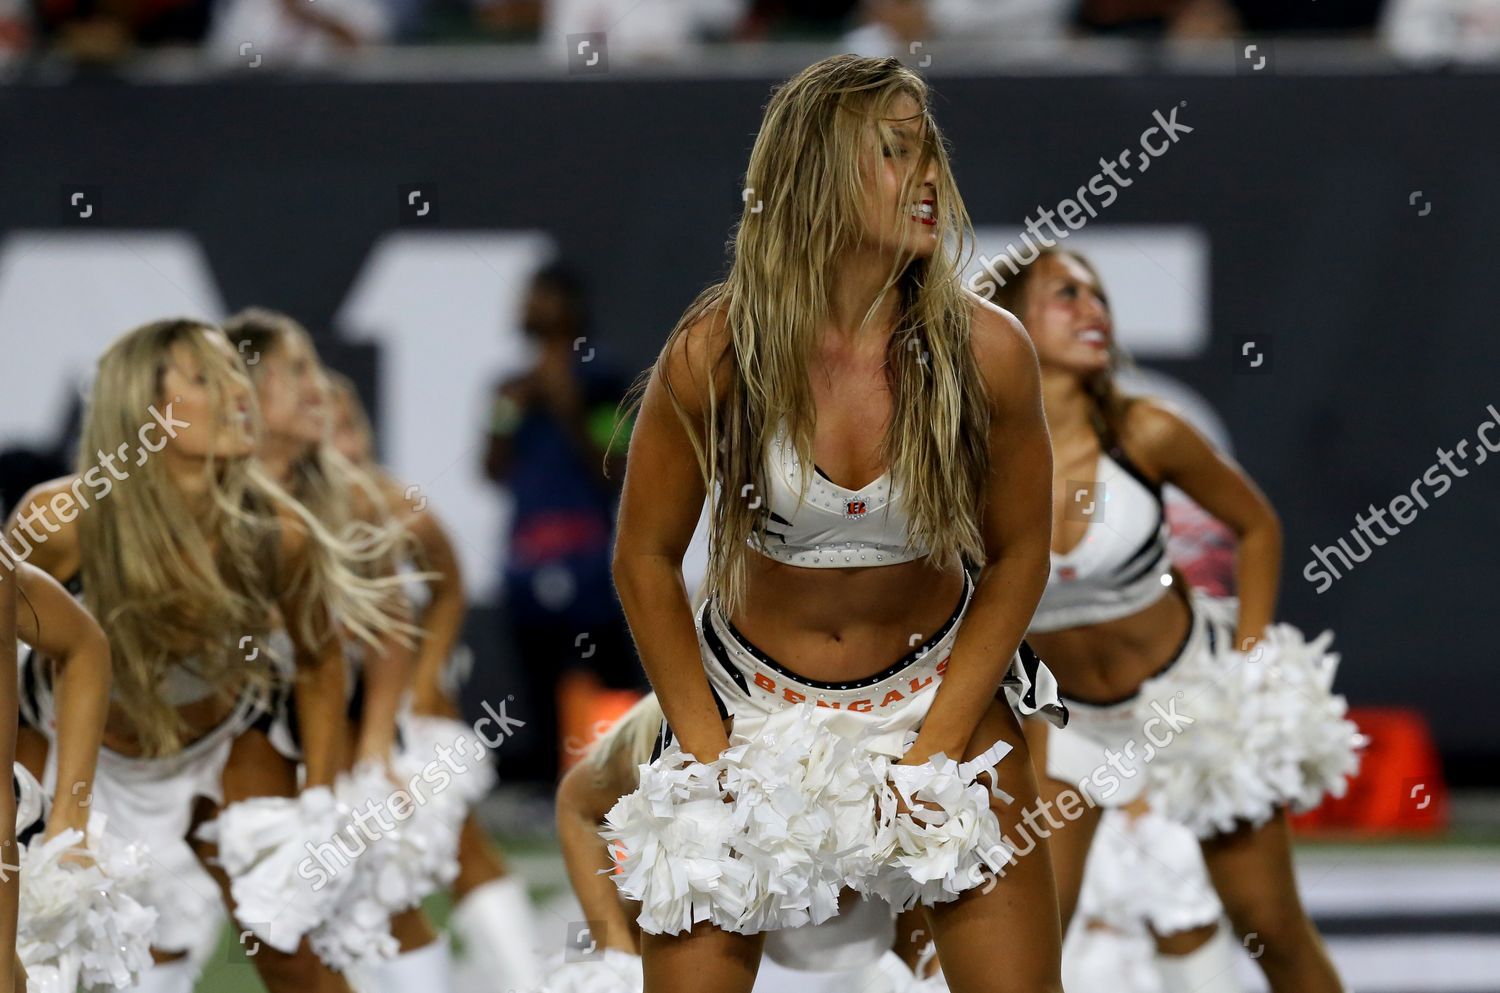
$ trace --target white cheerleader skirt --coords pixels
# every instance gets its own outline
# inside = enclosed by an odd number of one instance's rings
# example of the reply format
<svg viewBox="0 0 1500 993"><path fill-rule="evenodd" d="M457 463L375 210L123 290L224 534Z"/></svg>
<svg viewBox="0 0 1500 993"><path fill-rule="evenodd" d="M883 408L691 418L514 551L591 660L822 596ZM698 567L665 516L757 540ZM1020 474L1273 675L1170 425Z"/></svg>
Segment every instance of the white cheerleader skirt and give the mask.
<svg viewBox="0 0 1500 993"><path fill-rule="evenodd" d="M722 716L735 718L729 748L712 763L699 763L664 731L662 752L640 771L640 786L613 806L600 835L609 841L617 863L613 878L624 897L642 903L638 922L646 933L681 933L706 920L727 931L749 934L821 923L836 915L843 888L886 900L896 910L951 901L1000 870L1012 857L990 805L993 798L1012 800L995 786L994 768L1012 748L1002 740L968 763L938 754L922 766L899 766L931 706L974 592L968 575L956 610L931 638L879 673L860 680L838 683L810 680L779 664L744 638L718 609L717 598L706 599L695 617L703 663ZM1030 650L1016 652L1003 683L1010 704L1023 714L1039 713L1057 723L1067 720L1051 673ZM921 817L898 810L897 792ZM932 801L942 813L921 809L920 800ZM976 778L990 770L989 783Z"/></svg>
<svg viewBox="0 0 1500 993"><path fill-rule="evenodd" d="M415 715L404 705L398 717L398 740L388 768L370 761L338 775L332 788L308 788L296 797L253 797L227 806L216 820L200 829L200 836L216 842L242 924L270 947L291 953L306 937L312 950L331 968L341 970L394 956L399 946L390 929L390 917L414 906L458 877L458 840L469 811L495 784L491 745L467 724L445 718ZM296 695L289 690L278 695L260 726L281 755L296 762L302 758ZM346 645L349 658L348 716L355 725L363 718L364 681L361 651ZM283 629L267 638L274 659L288 683L295 672L293 644Z"/></svg>
<svg viewBox="0 0 1500 993"><path fill-rule="evenodd" d="M1146 926L1156 935L1166 936L1218 923L1224 912L1207 872L1198 838L1189 829L1151 810L1136 817L1120 809L1111 809L1102 818L1088 856L1076 914L1086 922L1099 922L1119 933L1144 935Z"/></svg>
<svg viewBox="0 0 1500 993"><path fill-rule="evenodd" d="M90 816L103 815L108 838L148 849L151 869L143 901L158 914L150 945L164 951L182 952L197 947L205 920L217 921L223 904L219 888L203 870L187 840L197 800L202 796L218 804L223 802L222 775L234 740L266 715L266 705L259 694L247 691L223 721L172 755L151 758L127 756L104 747L99 752L90 804ZM50 744L42 785L50 795L58 791L55 705L45 665L31 652L21 673L20 711L22 721L45 734Z"/></svg>
<svg viewBox="0 0 1500 993"><path fill-rule="evenodd" d="M1234 830L1240 824L1262 825L1283 805L1301 811L1317 806L1325 795L1342 796L1359 766L1360 750L1367 741L1346 716L1347 702L1331 689L1340 656L1326 650L1333 637L1328 631L1309 643L1293 625L1276 622L1249 654L1235 650L1238 601L1193 591L1191 629L1173 659L1127 699L1101 705L1064 697L1070 718L1067 729L1048 733L1047 773L1051 778L1077 786L1093 803L1119 807L1148 792L1153 808L1205 838Z"/></svg>

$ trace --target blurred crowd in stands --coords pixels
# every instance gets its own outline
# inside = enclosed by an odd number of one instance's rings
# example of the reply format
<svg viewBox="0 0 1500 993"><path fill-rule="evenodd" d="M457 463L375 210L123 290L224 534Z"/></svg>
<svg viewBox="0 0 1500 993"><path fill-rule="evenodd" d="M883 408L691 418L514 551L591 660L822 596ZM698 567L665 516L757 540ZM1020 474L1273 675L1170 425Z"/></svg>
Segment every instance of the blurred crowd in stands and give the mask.
<svg viewBox="0 0 1500 993"><path fill-rule="evenodd" d="M1221 39L1264 36L1362 40L1412 60L1438 63L1500 61L1500 0L743 0L0 0L0 58L55 57L85 63L111 63L156 46L199 46L223 62L244 61L250 49L275 65L318 65L352 52L393 44L483 44L540 45L539 51L565 60L571 35L605 32L609 58L616 63L679 59L703 46L783 41L833 41L865 54L907 55L915 41L930 47L955 38L971 44L1050 43L1076 38Z"/></svg>
<svg viewBox="0 0 1500 993"><path fill-rule="evenodd" d="M970 45L1059 42L1077 37L1136 37L1140 39L1229 39L1266 36L1364 40L1417 62L1487 62L1500 59L1500 0L0 0L0 58L45 55L88 63L112 63L157 45L197 46L221 62L244 62L251 48L275 65L317 66L358 50L398 44L502 43L537 46L560 62L567 56L570 34L605 33L609 58L618 63L671 60L706 45L804 40L840 42L853 52L900 55L957 38Z"/></svg>

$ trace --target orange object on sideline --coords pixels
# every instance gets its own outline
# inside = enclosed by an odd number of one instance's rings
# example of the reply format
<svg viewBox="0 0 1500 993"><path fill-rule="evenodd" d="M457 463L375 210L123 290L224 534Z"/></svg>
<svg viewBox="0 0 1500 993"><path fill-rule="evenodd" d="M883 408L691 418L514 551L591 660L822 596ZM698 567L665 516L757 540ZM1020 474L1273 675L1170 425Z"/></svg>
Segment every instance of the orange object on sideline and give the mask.
<svg viewBox="0 0 1500 993"><path fill-rule="evenodd" d="M587 751L588 747L641 698L641 694L631 690L614 690L606 688L593 673L573 669L559 678L558 689L560 771L567 772Z"/></svg>
<svg viewBox="0 0 1500 993"><path fill-rule="evenodd" d="M1338 833L1381 834L1442 831L1449 826L1448 792L1438 753L1425 717L1417 710L1393 707L1350 708L1349 717L1370 740L1363 754L1360 772L1343 798L1326 800L1319 808L1291 819L1295 829L1302 834Z"/></svg>

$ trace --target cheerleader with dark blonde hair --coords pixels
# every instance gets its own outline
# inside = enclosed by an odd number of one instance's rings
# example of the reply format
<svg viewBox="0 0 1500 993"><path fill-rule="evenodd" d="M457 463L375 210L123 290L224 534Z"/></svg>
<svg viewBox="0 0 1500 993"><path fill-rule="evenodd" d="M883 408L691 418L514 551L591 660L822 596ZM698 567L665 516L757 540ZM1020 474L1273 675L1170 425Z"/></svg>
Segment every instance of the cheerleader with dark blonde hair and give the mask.
<svg viewBox="0 0 1500 993"><path fill-rule="evenodd" d="M329 373L332 401L332 445L373 481L412 540L410 569L427 575L408 584L421 637L413 678L410 705L402 714L403 737L418 751L429 754L437 742L450 743L470 731L462 722L458 703L460 686L473 660L461 639L467 606L463 578L450 536L425 497L410 499L411 490L376 461L374 439L369 420L351 381L337 373ZM455 905L449 922L464 944L467 969L484 986L524 989L539 979L534 913L523 879L508 868L502 853L481 824L474 809L495 780L487 764L474 770L463 787L467 807L457 849L458 871L451 885Z"/></svg>
<svg viewBox="0 0 1500 993"><path fill-rule="evenodd" d="M1026 637L1053 666L1072 718L1068 728L1027 727L1046 800L1081 790L1092 802L1050 835L1064 925L1077 904L1086 856L1104 807L1121 807L1144 795L1153 809L1197 834L1209 875L1235 931L1263 948L1256 961L1277 993L1337 993L1341 984L1297 893L1287 809L1314 807L1326 794L1341 795L1357 769L1362 737L1345 717L1346 701L1330 691L1339 656L1327 651L1331 633L1308 642L1294 626L1274 621L1281 554L1281 529L1273 508L1246 473L1162 402L1121 394L1112 377L1118 358L1108 300L1095 269L1073 251L1046 250L1007 281L996 298L1021 316L1036 349L1054 454L1053 544L1049 580ZM1235 532L1237 600L1191 589L1170 559L1162 487L1174 485ZM1172 993L1236 988L1224 963L1234 943L1221 934L1185 954L1157 960ZM1176 886L1177 879L1141 880L1136 889Z"/></svg>
<svg viewBox="0 0 1500 993"><path fill-rule="evenodd" d="M197 969L185 956L200 932L206 896L185 883L176 871L197 861L208 867L235 905L216 844L197 838L197 827L213 820L221 808L254 797L293 798L306 817L335 832L343 819L332 792L344 728L344 662L333 619L371 645L402 628L393 585L361 574L373 551L333 534L262 471L252 459L258 416L244 365L221 331L204 321L180 319L154 322L124 334L102 355L85 414L77 474L36 487L19 503L6 531L12 550L25 543L30 562L66 586L98 617L110 641L114 686L90 802L113 836L149 845L153 861L147 905L158 916L150 934L157 961L128 988L156 993L188 993ZM282 679L267 650L271 631L280 625L288 632L306 771L299 785L296 766L277 753L263 729ZM349 989L302 941L287 949L261 947L251 960L272 992ZM28 714L34 746L45 749L49 786L67 773L55 682L35 656L22 675L36 706ZM242 928L267 927L266 921L240 919ZM287 917L307 912L307 906L287 906Z"/></svg>
<svg viewBox="0 0 1500 993"><path fill-rule="evenodd" d="M382 553L365 564L365 574L397 587L404 584L397 567L409 541L377 484L331 445L333 402L327 378L307 330L286 314L258 308L241 312L225 322L225 333L240 354L255 359L247 364L265 424L257 454L264 469L328 529L351 540L373 543ZM444 991L452 984L447 943L427 919L419 903L455 875L458 829L454 797L435 790L390 830L357 833L338 839L353 865L320 866L331 884L337 876L354 876L332 916L314 925L309 932L313 947L328 964L357 976L362 990L395 993L415 986ZM339 797L349 808L376 810L402 791L408 750L398 746L397 722L415 667L414 644L420 634L407 603L402 607L407 623L371 647L344 636L351 667L349 729L353 732L341 746ZM283 893L271 868L307 853L290 838L275 852L268 849L230 868L237 889L269 909L295 897L302 880L320 874L300 859L293 889ZM217 829L225 846L248 852L277 811L263 804L225 810ZM291 721L276 722L278 745L293 759L301 758ZM285 701L294 715L301 703L295 691ZM303 839L315 849L332 839Z"/></svg>
<svg viewBox="0 0 1500 993"><path fill-rule="evenodd" d="M923 911L954 993L1058 993L1061 938L1050 863L1045 856L1015 859L1006 841L1037 794L1018 712L1065 720L1049 671L1020 642L1046 579L1051 459L1033 349L1014 317L961 288L961 260L972 233L922 79L895 60L839 56L819 61L774 91L749 160L746 204L728 274L687 308L643 382L628 457L612 573L634 638L669 725L668 744L608 814L605 837L620 844L619 892L639 903L646 993L749 993L768 932L824 923L839 914L844 889ZM706 497L710 500L708 600L694 611L683 584L682 561Z"/></svg>

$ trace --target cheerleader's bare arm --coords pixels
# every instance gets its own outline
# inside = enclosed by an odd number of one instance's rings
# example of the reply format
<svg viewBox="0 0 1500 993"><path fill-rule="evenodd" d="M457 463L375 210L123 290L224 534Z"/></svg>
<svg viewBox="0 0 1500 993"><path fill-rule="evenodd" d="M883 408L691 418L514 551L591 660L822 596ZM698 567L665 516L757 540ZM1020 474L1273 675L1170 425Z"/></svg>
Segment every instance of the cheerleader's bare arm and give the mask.
<svg viewBox="0 0 1500 993"><path fill-rule="evenodd" d="M297 620L305 615L301 591L291 588L281 595L278 606L287 626L294 650L298 721L306 773L305 787L331 786L340 766L341 747L348 733L345 696L346 678L344 653L334 625L321 605L316 640L309 640L309 634ZM311 553L307 543L312 540L298 525L283 526L282 561L289 564L294 575L302 557Z"/></svg>
<svg viewBox="0 0 1500 993"><path fill-rule="evenodd" d="M1154 472L1160 480L1175 485L1237 535L1236 576L1240 605L1236 644L1243 650L1260 637L1274 618L1282 554L1282 529L1275 511L1255 482L1237 465L1184 420L1154 401L1142 399L1131 404L1125 422L1125 436L1147 472Z"/></svg>
<svg viewBox="0 0 1500 993"><path fill-rule="evenodd" d="M57 704L57 791L45 834L48 839L66 829L86 830L95 769L107 718L112 675L108 639L90 613L47 573L23 562L16 573L24 599L17 616L19 637L58 666L54 693Z"/></svg>
<svg viewBox="0 0 1500 993"><path fill-rule="evenodd" d="M431 510L425 507L420 510L410 507L404 516L405 527L418 546L421 570L437 574L428 584L432 599L417 622L424 632L416 665L413 708L419 713L448 713L452 703L445 700L441 686L441 678L448 661L461 636L466 607L466 593L457 556L447 532Z"/></svg>
<svg viewBox="0 0 1500 993"><path fill-rule="evenodd" d="M621 748L601 767L587 757L573 766L563 777L556 794L556 823L564 860L573 889L581 905L585 919L602 925L602 933L593 936L600 946L639 954L638 932L610 875L599 872L614 866L607 843L599 834L599 829L609 811L621 796L637 789L638 777L629 755Z"/></svg>
<svg viewBox="0 0 1500 993"><path fill-rule="evenodd" d="M652 373L630 441L612 565L615 583L642 662L682 750L705 762L715 760L729 743L705 674L681 564L700 516L706 491L688 430L673 407L661 372ZM666 375L704 445L709 373L727 338L717 317L701 318L676 339L669 354Z"/></svg>

